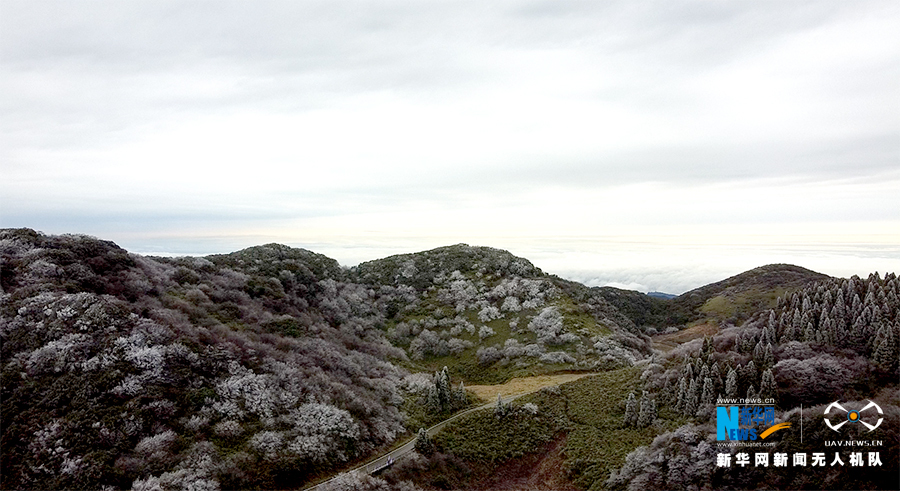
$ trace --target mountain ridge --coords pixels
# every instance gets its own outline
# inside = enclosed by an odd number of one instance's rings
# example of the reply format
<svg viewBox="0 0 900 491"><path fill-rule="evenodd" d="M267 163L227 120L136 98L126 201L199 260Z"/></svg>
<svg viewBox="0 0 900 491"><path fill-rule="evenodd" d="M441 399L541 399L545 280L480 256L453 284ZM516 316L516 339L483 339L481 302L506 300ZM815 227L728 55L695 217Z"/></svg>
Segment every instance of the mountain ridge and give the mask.
<svg viewBox="0 0 900 491"><path fill-rule="evenodd" d="M766 265L667 300L609 287L590 287L543 272L529 261L500 249L459 244L379 259L348 269L323 254L274 243L203 257L157 257L132 254L111 242L82 235L47 236L29 229L1 229L0 234L0 351L2 355L2 488L154 488L204 487L286 489L322 478L470 404L462 383L499 383L511 378L565 372L608 374L593 382L585 381L561 391L572 405L560 406L552 391L530 401L579 426L565 448L591 459L600 458L582 444L599 430L624 431L632 445L652 441L652 429L619 429L621 400L602 400L608 414L591 414L590 405L609 394L624 398L629 390L674 395L685 353L692 357L694 379L718 360L718 384L731 366L741 374L740 391L759 386L774 357L799 374L809 364L831 366L831 358L810 358L796 343L832 343L844 335L859 353L876 353L877 374L893 368L895 333L877 319L898 302L896 277L841 280L809 285L807 280L828 277L793 265ZM703 354L693 353L701 341L677 344L671 352L654 351L650 340L660 327L683 327L700 322L717 341L703 341ZM606 478L610 462L577 470L584 485ZM542 416L541 442L567 426ZM532 409L516 409L507 436L515 438L515 424L528 423ZM660 432L681 421L669 401ZM478 455L478 449L440 439L464 455ZM760 370L739 371L752 356ZM690 418L700 413L685 410L683 400L678 409ZM493 415L478 424L494 428Z"/></svg>
<svg viewBox="0 0 900 491"><path fill-rule="evenodd" d="M795 265L777 263L757 267L722 280L686 292L672 299L673 309L683 315L684 323L696 322L704 317L716 322L727 321L737 325L755 311L774 307L778 296L797 290L812 282L825 280L832 277Z"/></svg>
<svg viewBox="0 0 900 491"><path fill-rule="evenodd" d="M137 256L166 260L194 258L207 260L217 265L237 268L248 273L272 274L282 270L298 273L309 281L327 279L356 281L369 284L407 285L422 290L432 285L435 277L455 270L500 276L512 274L528 278L546 277L561 278L545 273L526 258L514 255L507 250L486 246L473 246L461 243L415 252L392 255L363 262L350 268L341 266L337 260L311 250L275 243L253 246L227 253L172 258L131 253L112 242L81 234L64 234L50 237L78 237L82 240L81 250L89 253L91 249L103 250L106 256ZM675 295L652 292L648 293L612 287L588 287L574 280L562 280L599 291L602 297L637 325L661 328L697 321L701 316L695 312L716 296L733 297L754 289L779 289L783 292L829 276L792 264L775 263L757 267L724 279ZM31 229L3 229L31 237L43 235ZM754 297L751 306L769 305L774 298L766 302ZM121 264L128 263L128 258L119 257ZM97 273L108 271L101 266ZM96 240L96 246L85 245ZM743 320L739 315L730 320ZM94 261L102 263L103 259L97 257Z"/></svg>

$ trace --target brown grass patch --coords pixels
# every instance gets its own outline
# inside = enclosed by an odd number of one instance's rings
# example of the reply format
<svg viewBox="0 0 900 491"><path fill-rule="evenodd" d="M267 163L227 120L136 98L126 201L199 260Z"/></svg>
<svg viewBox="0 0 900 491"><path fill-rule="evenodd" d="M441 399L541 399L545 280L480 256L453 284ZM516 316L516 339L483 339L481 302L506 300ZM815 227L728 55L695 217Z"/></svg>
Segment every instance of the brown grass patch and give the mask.
<svg viewBox="0 0 900 491"><path fill-rule="evenodd" d="M707 321L674 333L659 335L652 338L653 348L667 352L673 349L678 345L694 339L705 337L710 337L717 333L719 329L717 323Z"/></svg>
<svg viewBox="0 0 900 491"><path fill-rule="evenodd" d="M530 393L545 387L563 384L593 374L589 373L542 375L538 376L518 378L514 378L503 384L493 385L477 385L467 386L466 389L472 391L481 399L486 402L490 402L497 399L498 394L506 396Z"/></svg>

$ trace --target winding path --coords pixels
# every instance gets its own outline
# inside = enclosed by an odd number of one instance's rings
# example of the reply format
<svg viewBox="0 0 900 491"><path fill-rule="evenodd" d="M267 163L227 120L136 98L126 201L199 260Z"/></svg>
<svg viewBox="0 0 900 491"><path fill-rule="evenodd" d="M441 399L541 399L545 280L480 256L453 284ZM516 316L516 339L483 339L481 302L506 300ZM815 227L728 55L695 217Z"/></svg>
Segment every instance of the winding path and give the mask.
<svg viewBox="0 0 900 491"><path fill-rule="evenodd" d="M413 451L415 446L416 436L413 436L403 445L351 470L345 471L327 480L313 486L304 489L310 491L317 489L345 473L363 471L370 474L387 466L388 459L392 458L394 462ZM432 426L426 430L429 436L434 436L449 423L461 417L474 412L495 407L497 403L494 401L461 412ZM549 386L560 385L555 384L536 388L529 391L505 397L502 399L505 405L518 398L535 392ZM585 377L593 374L584 374Z"/></svg>

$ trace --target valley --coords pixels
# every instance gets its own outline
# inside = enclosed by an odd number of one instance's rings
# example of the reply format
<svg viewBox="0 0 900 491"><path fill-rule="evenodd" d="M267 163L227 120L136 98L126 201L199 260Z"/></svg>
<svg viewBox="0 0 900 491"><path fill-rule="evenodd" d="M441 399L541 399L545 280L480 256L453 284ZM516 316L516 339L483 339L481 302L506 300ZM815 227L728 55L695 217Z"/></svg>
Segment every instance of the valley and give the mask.
<svg viewBox="0 0 900 491"><path fill-rule="evenodd" d="M320 254L274 243L207 257L148 257L132 254L107 241L80 235L49 236L27 229L0 229L0 331L2 362L2 489L303 489L320 482L319 489L632 489L807 487L825 482L878 489L893 486L899 460L897 425L881 426L882 469L832 469L816 474L790 468L762 474L715 466L715 398L758 397L776 400L775 415L799 428L800 404L808 438L823 439L820 406L836 400L876 400L888 418L900 417L897 383L900 348L899 281L894 274L835 279L792 265L767 265L669 299L607 287L590 287L547 274L526 260L502 250L461 244L380 259L348 269ZM809 448L791 432L781 431L777 449ZM396 462L373 476L343 471L364 464L380 468L389 455Z"/></svg>

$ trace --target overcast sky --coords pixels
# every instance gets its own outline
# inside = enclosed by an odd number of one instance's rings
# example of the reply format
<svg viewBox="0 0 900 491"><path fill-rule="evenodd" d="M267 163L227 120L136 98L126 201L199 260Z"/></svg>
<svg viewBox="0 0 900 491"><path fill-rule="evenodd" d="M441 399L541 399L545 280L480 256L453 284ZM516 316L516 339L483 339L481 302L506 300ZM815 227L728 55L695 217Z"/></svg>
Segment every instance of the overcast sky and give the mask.
<svg viewBox="0 0 900 491"><path fill-rule="evenodd" d="M766 263L789 262L838 276L900 270L900 5L897 1L529 1L508 2L336 1L0 1L0 226L96 235L139 253L219 253L273 241L322 252L346 264L461 242L507 249L547 271L588 282L678 293Z"/></svg>

